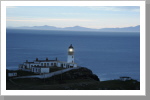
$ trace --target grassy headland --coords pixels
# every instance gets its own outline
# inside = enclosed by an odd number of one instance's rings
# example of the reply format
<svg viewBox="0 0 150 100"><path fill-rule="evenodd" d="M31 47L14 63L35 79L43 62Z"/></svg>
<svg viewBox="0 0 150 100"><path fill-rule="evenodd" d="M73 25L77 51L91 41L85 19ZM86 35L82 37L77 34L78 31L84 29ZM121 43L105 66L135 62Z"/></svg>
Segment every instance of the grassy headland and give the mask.
<svg viewBox="0 0 150 100"><path fill-rule="evenodd" d="M56 75L49 78L42 79L36 78L22 78L18 79L8 78L7 76L6 89L9 90L139 90L140 88L140 82L137 81L132 79L126 80L122 80L118 79L116 80L100 81L100 80L97 75L93 74L91 70L84 67L82 67L78 69L71 70L62 74ZM56 70L58 69L53 69ZM26 74L27 76L27 73Z"/></svg>

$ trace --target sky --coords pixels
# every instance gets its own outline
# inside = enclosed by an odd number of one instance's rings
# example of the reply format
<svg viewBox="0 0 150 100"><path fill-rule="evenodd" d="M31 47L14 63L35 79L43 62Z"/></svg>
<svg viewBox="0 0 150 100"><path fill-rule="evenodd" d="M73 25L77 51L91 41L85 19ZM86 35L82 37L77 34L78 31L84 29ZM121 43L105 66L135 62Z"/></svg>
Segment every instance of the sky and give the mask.
<svg viewBox="0 0 150 100"><path fill-rule="evenodd" d="M31 26L41 26L46 25L58 27L62 27L60 28L67 27L80 26L90 28L100 29L101 28L112 28L127 27L140 25L140 7L138 6L7 6L6 9L6 26L9 27Z"/></svg>

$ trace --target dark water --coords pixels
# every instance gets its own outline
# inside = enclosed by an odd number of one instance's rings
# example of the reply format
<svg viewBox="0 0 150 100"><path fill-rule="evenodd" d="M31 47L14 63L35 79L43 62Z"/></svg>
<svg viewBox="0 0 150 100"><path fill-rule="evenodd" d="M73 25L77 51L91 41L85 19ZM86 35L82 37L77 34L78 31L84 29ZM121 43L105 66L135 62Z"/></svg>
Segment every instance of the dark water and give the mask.
<svg viewBox="0 0 150 100"><path fill-rule="evenodd" d="M8 69L17 69L19 64L23 63L26 60L33 61L37 57L40 59L44 59L47 57L50 59L55 59L55 57L58 57L58 60L63 61L67 61L67 50L69 45L72 43L75 49L75 62L80 66L86 67L92 70L94 74L98 75L101 80L117 79L121 76L128 76L133 78L134 79L140 80L140 34L138 33L127 33L99 32L84 32L62 31L53 31L31 30L21 30L7 29L6 40L7 47L6 52L6 57L7 64L6 64Z"/></svg>

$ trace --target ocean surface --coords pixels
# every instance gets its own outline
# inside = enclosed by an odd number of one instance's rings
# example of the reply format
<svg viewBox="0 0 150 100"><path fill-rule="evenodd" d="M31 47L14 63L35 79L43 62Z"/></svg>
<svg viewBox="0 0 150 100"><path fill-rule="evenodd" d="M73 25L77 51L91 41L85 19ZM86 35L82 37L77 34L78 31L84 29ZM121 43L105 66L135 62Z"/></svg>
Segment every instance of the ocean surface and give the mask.
<svg viewBox="0 0 150 100"><path fill-rule="evenodd" d="M67 50L71 43L72 44L75 50L75 63L76 63L80 66L86 67L92 70L94 74L98 75L101 81L113 79L119 79L119 77L124 76L128 76L139 81L140 81L140 33L134 33L126 32L128 33L118 32L93 32L65 31L61 31L39 30L31 30L11 29L7 29L6 32L6 68L15 70L17 69L19 64L21 64L26 61L26 60L31 61L35 60L37 58L45 60L47 56L50 59L55 59L56 57L61 61L67 61Z"/></svg>

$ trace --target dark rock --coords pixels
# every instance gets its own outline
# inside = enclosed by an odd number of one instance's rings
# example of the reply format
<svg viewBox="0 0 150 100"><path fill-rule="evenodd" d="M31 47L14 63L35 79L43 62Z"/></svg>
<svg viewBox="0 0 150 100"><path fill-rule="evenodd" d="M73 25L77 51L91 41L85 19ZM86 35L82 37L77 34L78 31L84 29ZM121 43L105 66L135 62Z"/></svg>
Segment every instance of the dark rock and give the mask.
<svg viewBox="0 0 150 100"><path fill-rule="evenodd" d="M97 75L93 74L91 70L87 68L83 67L80 67L82 68L72 70L64 73L63 72L63 76L62 74L63 78L68 79L92 79L98 81L100 81Z"/></svg>

